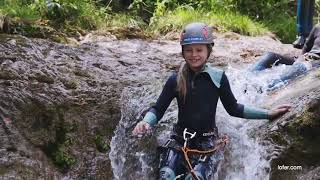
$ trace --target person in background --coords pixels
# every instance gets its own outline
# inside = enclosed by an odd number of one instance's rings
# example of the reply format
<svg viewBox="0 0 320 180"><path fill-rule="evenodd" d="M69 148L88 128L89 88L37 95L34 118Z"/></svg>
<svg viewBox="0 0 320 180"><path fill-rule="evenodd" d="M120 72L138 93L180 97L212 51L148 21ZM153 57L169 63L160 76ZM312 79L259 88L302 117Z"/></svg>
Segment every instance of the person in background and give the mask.
<svg viewBox="0 0 320 180"><path fill-rule="evenodd" d="M318 24L313 28L308 37L306 43L305 43L300 55L297 57L291 57L282 55L272 52L268 52L259 59L250 69L250 70L255 72L264 70L265 69L270 68L274 65L284 64L289 65L293 65L282 73L279 78L274 79L270 82L268 86L268 90L273 90L278 88L278 84L282 82L286 82L295 78L296 77L306 73L313 68L317 68L320 67L320 25Z"/></svg>
<svg viewBox="0 0 320 180"><path fill-rule="evenodd" d="M227 76L223 70L207 65L207 60L211 54L214 43L213 39L212 28L203 23L196 22L188 24L183 30L180 39L180 43L182 50L182 55L185 61L181 66L178 73L170 76L165 84L161 93L155 105L151 107L144 117L143 120L137 123L132 132L135 135L141 134L145 132L158 122L163 116L171 101L175 98L178 104L178 121L174 126L169 140L165 144L162 152L160 155L160 165L159 178L172 180L178 178L207 180L212 178L217 170L218 163L215 154L203 154L199 156L193 156L189 161L182 148L191 148L198 151L217 151L218 132L215 119L218 100L220 99L227 112L232 116L249 119L268 119L272 120L281 116L290 110L290 105L282 105L271 110L252 107L238 103L231 90ZM187 162L190 162L189 166Z"/></svg>
<svg viewBox="0 0 320 180"><path fill-rule="evenodd" d="M303 46L313 26L313 17L315 5L315 0L297 0L297 11L296 28L297 34L298 32L297 39L293 42L293 46L296 48L301 49Z"/></svg>

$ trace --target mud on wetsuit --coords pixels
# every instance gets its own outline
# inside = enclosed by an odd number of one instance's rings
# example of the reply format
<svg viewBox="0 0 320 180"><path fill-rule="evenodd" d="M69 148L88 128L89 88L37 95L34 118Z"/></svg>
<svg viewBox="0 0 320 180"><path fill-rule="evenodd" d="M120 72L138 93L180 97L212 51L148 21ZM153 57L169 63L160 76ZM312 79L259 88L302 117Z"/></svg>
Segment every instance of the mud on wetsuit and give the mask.
<svg viewBox="0 0 320 180"><path fill-rule="evenodd" d="M276 53L270 52L267 53L263 56L251 67L251 71L260 71L272 67L272 65L284 64L289 65L293 65L279 76L281 77L273 80L268 84L268 89L271 90L276 89L279 83L288 81L289 79L293 79L298 76L304 74L312 68L316 68L320 67L320 25L316 25L312 30L302 50L302 55L297 58L293 57L284 56Z"/></svg>
<svg viewBox="0 0 320 180"><path fill-rule="evenodd" d="M173 145L178 145L181 147L183 143L182 132L184 128L197 132L198 136L190 140L189 147L204 150L212 149L218 134L215 120L216 110L219 97L224 107L230 115L243 118L254 119L268 119L267 110L245 106L238 103L231 90L227 77L223 71L209 66L205 65L203 70L196 74L190 70L187 79L187 95L186 93L185 104L182 98L180 98L176 90L177 82L177 74L173 74L167 81L157 102L149 111L144 118L145 121L152 125L156 124L158 120L160 120L173 99L176 98L178 103L178 121L174 128L170 141L174 141ZM184 160L182 152L178 151L173 148L169 148L161 155L160 170L160 179L173 179L175 176L188 172L184 165ZM216 165L215 160L213 156L201 161L196 161L194 169L197 171L197 174L205 179L209 178L216 170ZM200 135L207 132L214 132L209 136L202 136Z"/></svg>

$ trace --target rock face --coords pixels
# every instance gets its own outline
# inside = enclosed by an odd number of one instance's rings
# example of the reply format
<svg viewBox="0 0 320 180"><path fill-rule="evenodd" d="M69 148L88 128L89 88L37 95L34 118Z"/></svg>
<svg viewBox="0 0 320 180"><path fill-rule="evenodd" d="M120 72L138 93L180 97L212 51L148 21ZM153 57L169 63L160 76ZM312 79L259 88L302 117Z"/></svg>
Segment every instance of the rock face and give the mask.
<svg viewBox="0 0 320 180"><path fill-rule="evenodd" d="M272 95L273 106L286 102L292 104L292 110L283 117L261 128L260 135L270 142L274 143L274 149L269 150L274 153L270 158L272 159L271 164L272 169L270 179L319 179L320 177L319 172L320 158L320 147L319 143L320 137L320 85L319 72L318 70L314 70L304 77L298 79L290 85L284 90Z"/></svg>
<svg viewBox="0 0 320 180"><path fill-rule="evenodd" d="M127 86L137 86L152 85L154 80L166 78L183 60L180 54L181 49L177 42L165 41L117 40L112 37L89 36L78 46L69 46L38 39L30 39L20 36L14 36L0 35L0 137L0 176L4 179L14 178L20 179L113 179L108 156L110 140L121 115L119 101L122 89ZM312 147L314 142L314 137L320 132L313 128L318 127L319 111L319 85L314 89L291 97L298 102L306 102L307 106L302 103L293 108L291 114L283 118L277 130L273 129L276 135L268 132L275 126L265 127L263 136L269 133L273 143L289 146L302 138L304 144L292 151L299 153L304 153L304 147ZM222 34L217 37L213 53L209 60L210 64L224 66L231 63L241 65L255 60L266 51L297 55L299 52L288 45L284 45L268 37L246 37L235 34ZM312 157L318 153L311 148L305 163L308 168L298 175L312 177L308 174L309 170L320 172L310 166L319 166L318 162ZM278 156L278 162L286 162L286 157ZM286 132L286 139L278 138L282 132ZM276 97L282 97L280 92Z"/></svg>
<svg viewBox="0 0 320 180"><path fill-rule="evenodd" d="M137 40L127 41L114 41L110 38L105 37L98 42L92 43L85 43L78 47L74 47L53 43L45 40L35 39L30 39L20 36L9 36L1 35L0 42L0 61L1 65L0 78L1 100L0 104L1 124L1 147L0 175L6 179L13 177L28 179L59 179L63 177L73 179L111 179L112 174L108 157L109 145L114 130L120 118L119 100L123 87L129 86L139 86L152 83L152 79L158 78L166 69L166 65L180 56L171 52L169 61L162 64L160 60L166 61L168 55L156 47L158 43L153 43L153 48L146 42Z"/></svg>

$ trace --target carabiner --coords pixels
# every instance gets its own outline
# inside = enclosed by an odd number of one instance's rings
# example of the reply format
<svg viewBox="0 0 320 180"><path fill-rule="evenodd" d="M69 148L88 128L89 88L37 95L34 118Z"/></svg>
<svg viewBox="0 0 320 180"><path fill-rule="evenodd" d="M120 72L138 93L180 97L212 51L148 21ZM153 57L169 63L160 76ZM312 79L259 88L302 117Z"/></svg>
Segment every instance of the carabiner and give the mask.
<svg viewBox="0 0 320 180"><path fill-rule="evenodd" d="M183 137L185 141L184 143L184 147L186 147L188 139L191 139L195 137L196 133L197 132L192 133L188 132L186 127L183 132ZM189 137L186 136L189 135Z"/></svg>

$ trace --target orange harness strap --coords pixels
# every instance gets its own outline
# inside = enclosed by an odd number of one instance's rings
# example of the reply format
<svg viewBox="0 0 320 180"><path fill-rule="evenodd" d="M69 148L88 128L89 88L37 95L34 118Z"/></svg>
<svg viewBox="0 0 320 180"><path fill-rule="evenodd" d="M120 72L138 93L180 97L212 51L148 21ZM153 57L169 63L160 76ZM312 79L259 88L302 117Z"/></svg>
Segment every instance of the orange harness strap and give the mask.
<svg viewBox="0 0 320 180"><path fill-rule="evenodd" d="M190 160L188 154L205 154L203 155L213 154L218 150L224 147L228 142L228 138L226 135L219 140L220 141L213 149L204 151L199 150L195 149L191 149L185 146L181 148L183 152L185 159L188 165L189 170L194 179L199 180L195 173L195 172L190 162Z"/></svg>

